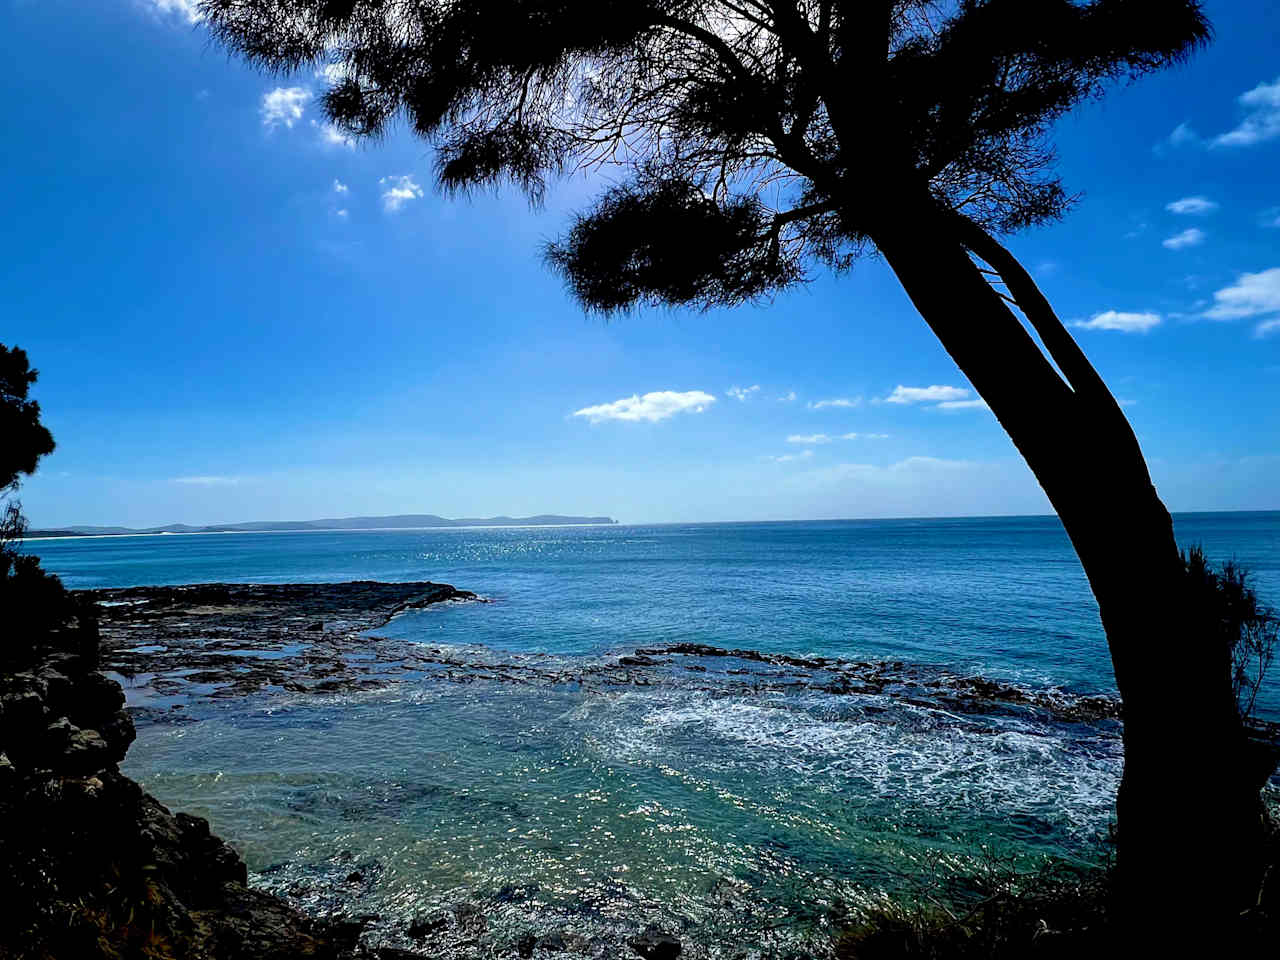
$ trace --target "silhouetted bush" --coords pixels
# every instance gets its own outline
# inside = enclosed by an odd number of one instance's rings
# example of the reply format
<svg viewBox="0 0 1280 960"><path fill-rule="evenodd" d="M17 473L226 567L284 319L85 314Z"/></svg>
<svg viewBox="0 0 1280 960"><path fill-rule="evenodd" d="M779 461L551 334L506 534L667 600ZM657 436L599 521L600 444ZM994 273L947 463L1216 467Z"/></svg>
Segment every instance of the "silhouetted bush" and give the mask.
<svg viewBox="0 0 1280 960"><path fill-rule="evenodd" d="M1248 572L1233 560L1228 560L1216 571L1208 562L1201 548L1197 546L1182 555L1192 601L1190 608L1199 620L1194 629L1209 642L1227 647L1231 651L1232 685L1241 718L1247 723L1254 720L1258 696L1274 660L1277 644L1280 639L1280 620L1273 611L1262 604L1250 584Z"/></svg>
<svg viewBox="0 0 1280 960"><path fill-rule="evenodd" d="M54 439L41 422L39 404L28 396L39 372L31 368L24 350L0 344L0 509L0 642L0 664L8 667L26 665L42 651L50 648L96 656L97 632L95 607L69 593L58 577L40 568L39 559L21 551L27 523L14 496L23 477L34 472L40 459L54 450Z"/></svg>
<svg viewBox="0 0 1280 960"><path fill-rule="evenodd" d="M53 649L96 657L97 639L96 607L67 591L59 578L41 568L39 558L22 552L22 539L26 525L18 503L9 501L0 517L0 635L5 639L0 645L0 662L10 667L24 665L35 659L42 651Z"/></svg>

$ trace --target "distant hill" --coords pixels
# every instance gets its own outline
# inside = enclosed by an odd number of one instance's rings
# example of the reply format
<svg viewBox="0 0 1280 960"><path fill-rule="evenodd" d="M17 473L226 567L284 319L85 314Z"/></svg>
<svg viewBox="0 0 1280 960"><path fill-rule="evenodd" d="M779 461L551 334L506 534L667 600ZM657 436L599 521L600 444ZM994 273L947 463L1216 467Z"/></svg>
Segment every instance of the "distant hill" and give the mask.
<svg viewBox="0 0 1280 960"><path fill-rule="evenodd" d="M556 515L540 515L520 518L506 517L448 519L435 515L397 515L376 517L337 518L304 521L264 521L202 526L175 524L143 529L108 526L77 526L43 530L31 529L26 534L27 538L73 536L136 535L186 533L270 532L314 530L363 530L386 529L441 528L481 526L599 525L617 523L610 517L580 517Z"/></svg>

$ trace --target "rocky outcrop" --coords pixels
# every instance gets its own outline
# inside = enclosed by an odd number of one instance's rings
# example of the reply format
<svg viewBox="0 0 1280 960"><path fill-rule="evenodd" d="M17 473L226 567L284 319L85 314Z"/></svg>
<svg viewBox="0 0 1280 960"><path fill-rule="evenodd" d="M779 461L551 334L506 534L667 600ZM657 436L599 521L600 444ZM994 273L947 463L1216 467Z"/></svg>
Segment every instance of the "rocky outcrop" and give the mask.
<svg viewBox="0 0 1280 960"><path fill-rule="evenodd" d="M274 960L351 957L354 945L269 895L247 888L245 863L198 818L170 812L117 769L135 735L120 686L97 673L84 657L55 652L31 667L0 672L0 865L0 898L6 918L0 926L0 959L123 958L218 960Z"/></svg>

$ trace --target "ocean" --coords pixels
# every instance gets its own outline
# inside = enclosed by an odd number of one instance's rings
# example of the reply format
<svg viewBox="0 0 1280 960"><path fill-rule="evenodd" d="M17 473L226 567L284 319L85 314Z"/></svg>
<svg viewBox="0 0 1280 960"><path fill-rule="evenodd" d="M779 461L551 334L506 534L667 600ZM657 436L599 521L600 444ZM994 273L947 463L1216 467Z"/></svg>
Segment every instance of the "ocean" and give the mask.
<svg viewBox="0 0 1280 960"><path fill-rule="evenodd" d="M1122 764L1116 720L1082 718L1069 707L1080 698L1115 693L1104 638L1085 578L1056 518L1007 518L182 535L32 541L27 547L71 587L230 582L438 581L476 592L493 603L452 604L403 613L376 635L452 651L473 668L460 682L412 676L359 692L301 695L280 690L193 705L179 723L144 712L124 769L169 806L206 817L248 860L253 882L318 912L367 917L370 941L408 946L408 921L464 905L483 931L441 955L502 956L521 935L567 937L589 954L651 924L682 937L688 957L822 956L836 930L885 897L939 890L1004 864L1028 869L1050 858L1086 863L1101 857ZM566 670L672 644L699 644L764 654L885 661L894 682L865 691L770 683L768 658L679 658L647 684L602 689L563 681ZM1174 521L1180 542L1246 566L1262 599L1280 607L1280 513L1179 514ZM961 709L919 691L973 675L1012 685L1062 709ZM498 684L484 667L497 660L520 664L528 682ZM1280 721L1280 687L1273 681L1260 699L1263 717Z"/></svg>

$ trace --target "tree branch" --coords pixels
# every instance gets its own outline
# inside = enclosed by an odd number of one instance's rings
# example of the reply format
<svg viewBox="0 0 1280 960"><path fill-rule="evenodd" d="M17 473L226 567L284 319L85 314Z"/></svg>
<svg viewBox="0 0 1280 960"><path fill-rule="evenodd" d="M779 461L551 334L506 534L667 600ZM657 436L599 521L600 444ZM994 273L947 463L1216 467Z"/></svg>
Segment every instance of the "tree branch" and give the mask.
<svg viewBox="0 0 1280 960"><path fill-rule="evenodd" d="M1036 331L1049 354L1077 394L1098 401L1109 402L1119 414L1118 404L1102 379L1061 321L1026 269L1014 256L979 225L961 214L953 214L949 217L959 231L961 242L974 254L993 267L1005 283L1015 302Z"/></svg>

